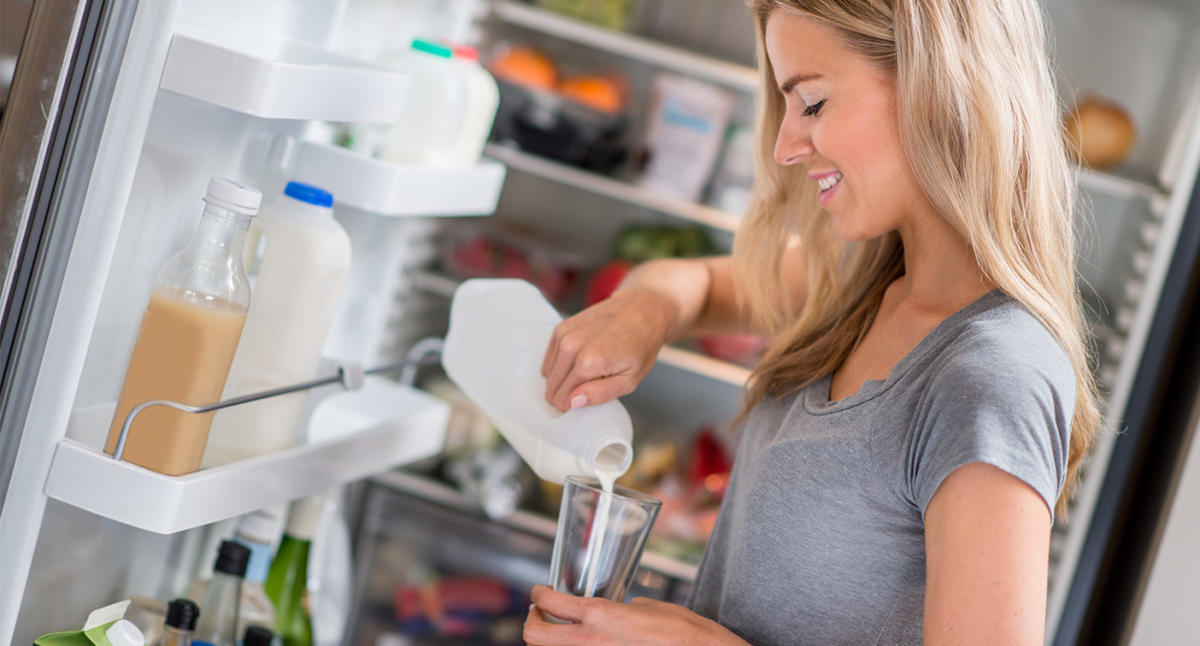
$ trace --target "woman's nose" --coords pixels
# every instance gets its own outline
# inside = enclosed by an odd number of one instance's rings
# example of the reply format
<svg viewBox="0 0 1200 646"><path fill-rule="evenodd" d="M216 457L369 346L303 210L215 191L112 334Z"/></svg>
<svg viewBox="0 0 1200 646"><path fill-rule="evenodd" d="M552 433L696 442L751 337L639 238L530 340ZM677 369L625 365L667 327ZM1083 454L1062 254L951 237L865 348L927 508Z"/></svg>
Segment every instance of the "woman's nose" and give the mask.
<svg viewBox="0 0 1200 646"><path fill-rule="evenodd" d="M775 160L781 165L788 166L800 163L806 163L813 153L814 149L809 128L800 120L787 115L781 124L775 147Z"/></svg>

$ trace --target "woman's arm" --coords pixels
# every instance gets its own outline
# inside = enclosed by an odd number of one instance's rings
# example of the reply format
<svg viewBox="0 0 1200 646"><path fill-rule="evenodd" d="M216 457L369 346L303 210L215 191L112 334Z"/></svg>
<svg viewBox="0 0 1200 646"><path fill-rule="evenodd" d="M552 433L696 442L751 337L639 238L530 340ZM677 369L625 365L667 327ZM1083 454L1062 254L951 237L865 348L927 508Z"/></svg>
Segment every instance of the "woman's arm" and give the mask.
<svg viewBox="0 0 1200 646"><path fill-rule="evenodd" d="M996 467L981 463L972 463L955 469L940 486L926 509L925 526L927 573L923 635L925 644L1019 645L1042 646L1044 637L1051 515L1044 500L1029 485Z"/></svg>
<svg viewBox="0 0 1200 646"><path fill-rule="evenodd" d="M600 404L631 392L650 371L663 344L695 334L752 331L749 313L739 306L733 275L732 257L652 261L635 268L609 298L564 321L555 328L540 370L547 382L546 401L563 411L575 406ZM802 303L805 295L804 267L799 249L795 247L784 253L781 270L790 291L790 303Z"/></svg>
<svg viewBox="0 0 1200 646"><path fill-rule="evenodd" d="M701 334L756 332L748 312L740 306L733 276L733 261L730 255L699 259L668 259L649 262L632 270L617 291L644 290L656 294L672 307L674 318L668 339L675 340ZM798 246L794 246L785 251L781 263L780 272L789 290L789 297L793 303L803 303L806 293L806 284L803 257Z"/></svg>

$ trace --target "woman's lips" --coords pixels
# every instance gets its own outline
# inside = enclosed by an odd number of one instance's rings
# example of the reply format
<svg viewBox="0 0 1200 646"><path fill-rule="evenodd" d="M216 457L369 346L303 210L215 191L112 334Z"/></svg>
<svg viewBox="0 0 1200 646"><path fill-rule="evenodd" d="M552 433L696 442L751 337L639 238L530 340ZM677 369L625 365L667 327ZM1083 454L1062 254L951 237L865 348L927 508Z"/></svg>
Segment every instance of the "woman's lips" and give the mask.
<svg viewBox="0 0 1200 646"><path fill-rule="evenodd" d="M835 172L821 175L813 178L818 182L820 190L818 198L819 203L823 206L827 204L833 198L841 184L843 176L841 172Z"/></svg>

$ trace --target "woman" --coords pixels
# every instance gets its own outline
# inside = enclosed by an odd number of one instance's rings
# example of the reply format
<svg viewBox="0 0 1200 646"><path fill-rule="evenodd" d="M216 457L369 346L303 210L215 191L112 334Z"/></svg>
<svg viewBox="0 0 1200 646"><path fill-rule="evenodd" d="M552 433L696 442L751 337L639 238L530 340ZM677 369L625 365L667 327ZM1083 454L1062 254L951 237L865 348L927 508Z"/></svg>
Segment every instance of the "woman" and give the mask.
<svg viewBox="0 0 1200 646"><path fill-rule="evenodd" d="M774 342L754 372L742 414L735 471L688 608L644 599L622 604L535 589L525 637L539 645L638 643L687 644L1043 644L1049 534L1055 509L1062 510L1099 419L1075 281L1073 239L1074 181L1060 135L1059 113L1037 0L753 0L764 86L759 125L756 196L729 258L649 263L634 271L611 298L560 324L544 361L548 401L561 409L600 403L629 392L646 375L664 341L699 332L758 330ZM546 623L538 609L578 622L567 626Z"/></svg>

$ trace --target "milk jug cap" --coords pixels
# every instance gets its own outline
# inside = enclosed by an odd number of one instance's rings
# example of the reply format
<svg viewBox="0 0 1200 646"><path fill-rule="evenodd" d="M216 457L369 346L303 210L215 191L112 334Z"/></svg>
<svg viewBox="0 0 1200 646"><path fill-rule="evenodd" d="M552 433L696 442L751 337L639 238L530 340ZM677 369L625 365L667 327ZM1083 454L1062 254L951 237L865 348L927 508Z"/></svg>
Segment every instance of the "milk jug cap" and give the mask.
<svg viewBox="0 0 1200 646"><path fill-rule="evenodd" d="M453 50L441 44L431 41L420 39L414 39L411 43L411 49L443 58L451 58L453 54Z"/></svg>
<svg viewBox="0 0 1200 646"><path fill-rule="evenodd" d="M478 62L479 58L479 54L477 49L469 45L455 45L453 48L453 53L455 57L467 60Z"/></svg>
<svg viewBox="0 0 1200 646"><path fill-rule="evenodd" d="M256 215L261 203L261 192L251 187L245 186L227 178L213 177L209 182L204 202L245 215Z"/></svg>
<svg viewBox="0 0 1200 646"><path fill-rule="evenodd" d="M330 193L318 187L309 184L293 181L287 184L284 190L285 195L299 201L321 207L331 207L333 203L333 198Z"/></svg>
<svg viewBox="0 0 1200 646"><path fill-rule="evenodd" d="M143 634L132 622L122 619L114 623L106 630L105 635L113 646L145 646L146 642Z"/></svg>

